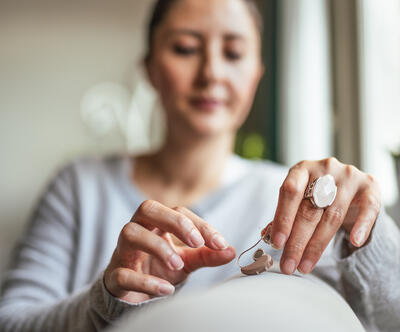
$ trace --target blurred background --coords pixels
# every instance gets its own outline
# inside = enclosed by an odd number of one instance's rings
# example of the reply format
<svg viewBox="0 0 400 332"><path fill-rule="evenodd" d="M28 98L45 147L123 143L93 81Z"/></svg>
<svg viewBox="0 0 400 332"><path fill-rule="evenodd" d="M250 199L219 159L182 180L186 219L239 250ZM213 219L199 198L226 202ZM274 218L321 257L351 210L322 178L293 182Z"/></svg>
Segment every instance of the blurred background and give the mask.
<svg viewBox="0 0 400 332"><path fill-rule="evenodd" d="M163 115L156 97L144 78L141 61L144 52L146 23L153 0L72 0L68 1L46 0L0 0L0 276L6 265L11 249L21 232L34 205L47 182L62 165L81 156L126 152L137 153L155 148L163 143ZM400 171L400 0L262 0L260 4L265 20L263 55L266 72L258 90L251 115L239 133L235 148L237 153L247 158L264 158L290 165L304 159L316 159L335 156L343 162L353 164L376 177L380 181L383 201L396 222L400 220L397 176Z"/></svg>

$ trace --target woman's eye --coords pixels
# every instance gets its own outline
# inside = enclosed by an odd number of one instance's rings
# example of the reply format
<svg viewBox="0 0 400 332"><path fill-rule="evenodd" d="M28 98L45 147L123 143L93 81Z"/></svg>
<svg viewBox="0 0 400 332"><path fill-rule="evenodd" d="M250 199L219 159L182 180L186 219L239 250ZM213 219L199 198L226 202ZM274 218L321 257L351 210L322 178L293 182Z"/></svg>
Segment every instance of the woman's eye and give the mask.
<svg viewBox="0 0 400 332"><path fill-rule="evenodd" d="M227 51L225 55L228 58L226 59L233 60L238 60L242 58L242 54L238 52L228 51Z"/></svg>
<svg viewBox="0 0 400 332"><path fill-rule="evenodd" d="M186 56L192 55L196 53L198 49L195 47L186 47L178 45L175 45L173 49L176 54Z"/></svg>

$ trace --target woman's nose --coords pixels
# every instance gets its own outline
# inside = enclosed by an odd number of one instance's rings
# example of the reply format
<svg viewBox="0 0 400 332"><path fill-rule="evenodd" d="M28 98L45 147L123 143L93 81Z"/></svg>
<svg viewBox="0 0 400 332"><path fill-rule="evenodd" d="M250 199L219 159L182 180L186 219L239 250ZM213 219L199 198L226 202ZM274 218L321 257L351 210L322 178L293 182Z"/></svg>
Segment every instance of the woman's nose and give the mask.
<svg viewBox="0 0 400 332"><path fill-rule="evenodd" d="M203 55L199 70L198 77L198 83L201 85L207 85L221 81L224 77L224 65L223 60L221 56L212 51L208 51Z"/></svg>

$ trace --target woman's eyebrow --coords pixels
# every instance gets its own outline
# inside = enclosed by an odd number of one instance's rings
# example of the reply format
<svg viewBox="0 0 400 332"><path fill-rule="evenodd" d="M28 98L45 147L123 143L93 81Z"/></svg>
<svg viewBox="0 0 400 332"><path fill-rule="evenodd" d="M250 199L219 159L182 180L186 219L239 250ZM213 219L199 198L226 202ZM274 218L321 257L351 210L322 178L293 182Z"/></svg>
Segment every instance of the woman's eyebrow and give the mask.
<svg viewBox="0 0 400 332"><path fill-rule="evenodd" d="M224 39L228 41L235 40L244 40L246 39L245 36L242 35L237 33L228 33L224 35Z"/></svg>

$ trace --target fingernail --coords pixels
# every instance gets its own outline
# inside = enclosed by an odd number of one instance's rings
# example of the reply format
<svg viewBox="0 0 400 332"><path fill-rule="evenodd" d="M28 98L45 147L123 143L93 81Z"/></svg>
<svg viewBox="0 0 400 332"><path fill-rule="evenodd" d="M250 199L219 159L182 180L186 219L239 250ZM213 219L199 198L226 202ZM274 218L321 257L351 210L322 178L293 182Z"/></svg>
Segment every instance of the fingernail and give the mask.
<svg viewBox="0 0 400 332"><path fill-rule="evenodd" d="M179 270L184 267L184 263L180 257L176 254L172 254L169 260L169 264L172 269Z"/></svg>
<svg viewBox="0 0 400 332"><path fill-rule="evenodd" d="M291 274L295 271L296 263L294 260L289 258L284 261L283 268L283 272L287 274Z"/></svg>
<svg viewBox="0 0 400 332"><path fill-rule="evenodd" d="M159 285L158 290L160 295L168 295L173 293L175 289L175 287L170 284L164 283L159 283Z"/></svg>
<svg viewBox="0 0 400 332"><path fill-rule="evenodd" d="M217 234L215 234L212 239L212 241L211 241L214 246L220 249L226 249L228 247L228 243L226 241L221 235Z"/></svg>
<svg viewBox="0 0 400 332"><path fill-rule="evenodd" d="M286 240L286 238L285 234L284 234L280 232L276 233L274 238L273 245L276 249L278 249L282 248Z"/></svg>
<svg viewBox="0 0 400 332"><path fill-rule="evenodd" d="M309 260L305 260L299 265L298 269L301 273L306 274L310 272L313 266L313 262L312 262Z"/></svg>
<svg viewBox="0 0 400 332"><path fill-rule="evenodd" d="M192 247L200 247L204 245L204 240L200 233L194 228L193 229L190 234L189 238L192 245Z"/></svg>
<svg viewBox="0 0 400 332"><path fill-rule="evenodd" d="M366 230L365 228L361 228L355 233L354 238L354 240L358 246L360 246L364 240L366 234Z"/></svg>

